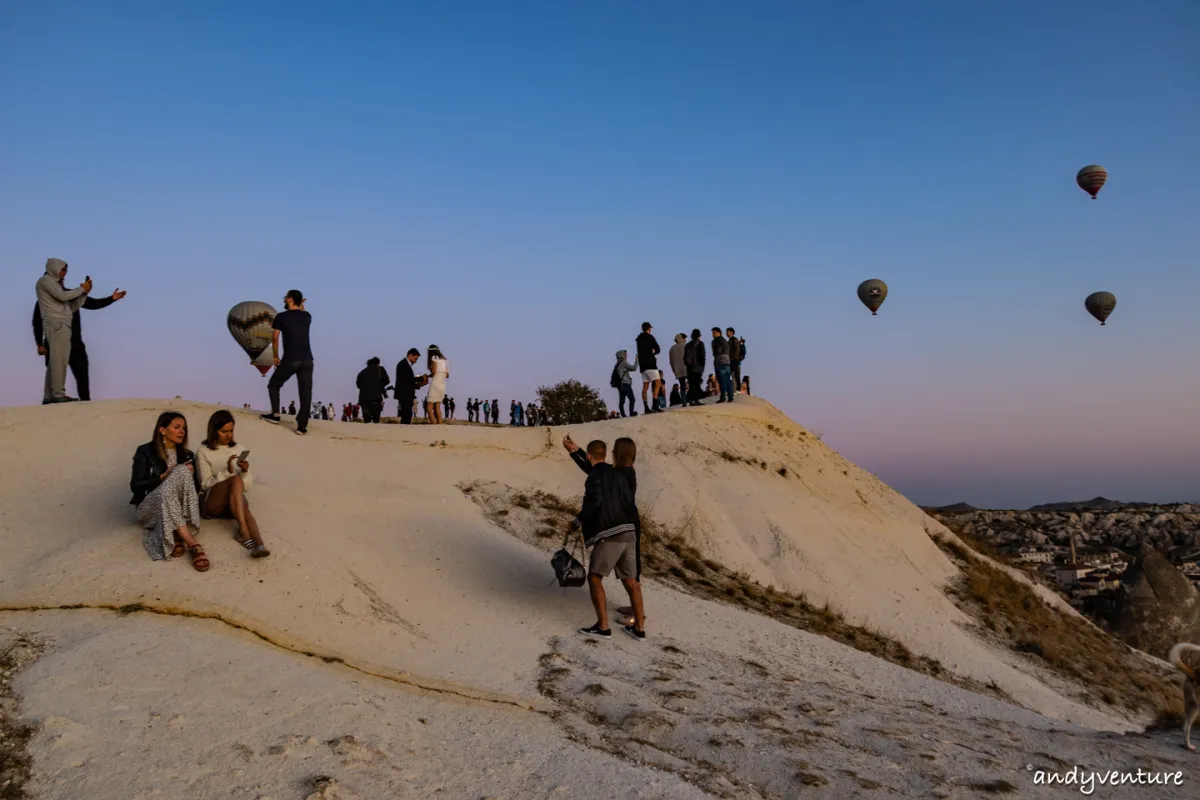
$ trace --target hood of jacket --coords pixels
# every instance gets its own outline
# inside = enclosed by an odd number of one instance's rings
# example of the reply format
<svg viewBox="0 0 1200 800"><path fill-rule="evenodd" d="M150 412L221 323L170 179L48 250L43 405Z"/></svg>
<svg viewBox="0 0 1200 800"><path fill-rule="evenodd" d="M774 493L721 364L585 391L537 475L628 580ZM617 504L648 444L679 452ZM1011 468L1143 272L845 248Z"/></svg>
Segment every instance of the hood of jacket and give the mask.
<svg viewBox="0 0 1200 800"><path fill-rule="evenodd" d="M57 281L62 279L62 270L67 267L67 262L56 258L48 258L46 264L45 270L46 274L52 277Z"/></svg>
<svg viewBox="0 0 1200 800"><path fill-rule="evenodd" d="M626 361L627 357L627 350L620 350L616 352L616 359L621 362Z"/></svg>

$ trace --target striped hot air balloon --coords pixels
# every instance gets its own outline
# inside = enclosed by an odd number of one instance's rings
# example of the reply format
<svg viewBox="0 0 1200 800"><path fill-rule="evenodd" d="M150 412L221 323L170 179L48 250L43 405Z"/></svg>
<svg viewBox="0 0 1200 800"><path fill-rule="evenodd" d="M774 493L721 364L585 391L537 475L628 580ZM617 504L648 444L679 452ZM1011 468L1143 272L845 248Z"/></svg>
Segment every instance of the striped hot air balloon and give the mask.
<svg viewBox="0 0 1200 800"><path fill-rule="evenodd" d="M1079 187L1089 194L1093 200L1096 199L1097 194L1106 182L1107 174L1106 170L1102 166L1093 164L1083 167L1077 174L1077 183Z"/></svg>
<svg viewBox="0 0 1200 800"><path fill-rule="evenodd" d="M858 297L863 304L875 315L887 296L888 288L885 282L879 279L868 279L860 284L857 290Z"/></svg>
<svg viewBox="0 0 1200 800"><path fill-rule="evenodd" d="M1105 325L1105 321L1115 308L1116 302L1116 298L1111 292L1101 291L1090 294L1085 300L1085 308L1093 317L1100 321L1101 325Z"/></svg>
<svg viewBox="0 0 1200 800"><path fill-rule="evenodd" d="M246 301L236 305L228 312L227 325L232 336L243 349L261 374L266 375L273 365L273 357L263 359L265 351L269 356L273 337L272 324L277 311L269 304L257 301Z"/></svg>

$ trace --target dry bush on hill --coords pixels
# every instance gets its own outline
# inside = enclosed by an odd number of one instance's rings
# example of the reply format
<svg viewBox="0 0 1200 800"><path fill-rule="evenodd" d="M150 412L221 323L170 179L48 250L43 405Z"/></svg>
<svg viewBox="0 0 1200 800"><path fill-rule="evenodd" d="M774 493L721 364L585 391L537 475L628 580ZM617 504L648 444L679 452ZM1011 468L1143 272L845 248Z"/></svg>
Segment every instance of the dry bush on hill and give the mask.
<svg viewBox="0 0 1200 800"><path fill-rule="evenodd" d="M958 607L980 622L1004 646L1080 688L1081 699L1141 714L1151 713L1161 724L1181 720L1183 709L1179 690L1166 670L1156 670L1150 661L1081 618L1053 608L1039 598L1032 587L985 560L957 539L934 535L934 540L962 571L960 579L946 591Z"/></svg>

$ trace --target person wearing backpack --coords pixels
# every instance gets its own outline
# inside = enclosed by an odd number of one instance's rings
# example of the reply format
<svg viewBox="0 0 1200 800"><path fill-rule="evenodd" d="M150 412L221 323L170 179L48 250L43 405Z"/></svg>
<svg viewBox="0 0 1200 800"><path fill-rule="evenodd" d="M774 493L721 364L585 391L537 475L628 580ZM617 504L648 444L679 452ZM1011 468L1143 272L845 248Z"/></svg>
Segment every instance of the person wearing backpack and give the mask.
<svg viewBox="0 0 1200 800"><path fill-rule="evenodd" d="M691 339L685 347L684 356L684 361L687 372L687 406L699 406L704 392L704 372L706 365L706 352L700 329L693 329Z"/></svg>
<svg viewBox="0 0 1200 800"><path fill-rule="evenodd" d="M619 401L618 405L621 417L627 417L624 406L627 399L629 404L629 416L635 417L639 414L636 412L635 397L632 387L632 373L636 371L636 365L627 363L627 350L621 350L616 353L617 360L610 378L610 385L619 391Z"/></svg>

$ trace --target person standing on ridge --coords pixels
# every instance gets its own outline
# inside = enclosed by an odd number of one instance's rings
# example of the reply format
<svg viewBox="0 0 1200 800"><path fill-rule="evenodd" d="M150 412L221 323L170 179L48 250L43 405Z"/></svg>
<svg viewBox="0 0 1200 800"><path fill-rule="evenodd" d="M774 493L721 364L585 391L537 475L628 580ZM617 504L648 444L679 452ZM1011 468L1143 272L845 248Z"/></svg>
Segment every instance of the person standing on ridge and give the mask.
<svg viewBox="0 0 1200 800"><path fill-rule="evenodd" d="M356 383L359 393L358 403L363 412L363 421L368 424L380 422L384 400L386 396L386 386L391 382L386 370L381 366L379 357L373 357L367 362L367 366L357 375ZM352 406L352 418L357 419L357 406Z"/></svg>
<svg viewBox="0 0 1200 800"><path fill-rule="evenodd" d="M674 343L669 351L669 363L674 376L679 385L679 391L682 396L687 396L687 371L684 359L687 338L685 334L679 332L674 338Z"/></svg>
<svg viewBox="0 0 1200 800"><path fill-rule="evenodd" d="M730 359L730 343L723 337L720 327L712 327L713 340L712 345L713 360L720 396L718 403L733 402L733 391Z"/></svg>
<svg viewBox="0 0 1200 800"><path fill-rule="evenodd" d="M393 395L398 403L398 414L401 424L410 425L412 421L417 389L424 384L424 377L414 375L412 367L420 358L420 352L415 348L409 348L406 357L397 364Z"/></svg>
<svg viewBox="0 0 1200 800"><path fill-rule="evenodd" d="M49 351L49 363L44 394L50 403L73 402L77 399L66 395L66 372L71 359L73 319L93 287L89 275L77 289L65 289L65 277L68 271L68 264L60 259L50 258L46 261L45 272L36 283L35 288L44 331L46 345Z"/></svg>
<svg viewBox="0 0 1200 800"><path fill-rule="evenodd" d="M493 399L491 408L492 414L492 423L499 425L500 408L498 399Z"/></svg>
<svg viewBox="0 0 1200 800"><path fill-rule="evenodd" d="M271 413L260 415L262 419L273 424L279 424L280 390L293 375L297 378L300 407L295 434L306 435L312 401L313 357L310 342L311 314L304 309L306 300L300 291L292 289L284 297L285 310L276 315L272 324L273 330L272 349L275 368L268 384ZM280 343L282 337L283 357L280 356Z"/></svg>
<svg viewBox="0 0 1200 800"><path fill-rule="evenodd" d="M726 330L726 334L729 345L731 373L731 385L735 393L740 393L741 377L741 363L743 357L740 340L736 337L734 328L728 327Z"/></svg>
<svg viewBox="0 0 1200 800"><path fill-rule="evenodd" d="M652 332L653 328L650 322L643 322L642 327L642 332L636 339L637 363L642 371L643 382L642 391L643 404L646 413L655 413L659 411L656 400L662 389L661 375L657 366L657 356L660 352L659 346ZM647 402L647 392L650 388L650 400Z"/></svg>
<svg viewBox="0 0 1200 800"><path fill-rule="evenodd" d="M72 314L71 335L71 348L69 360L69 368L75 379L79 401L90 401L89 363L86 348L82 340L81 322L78 308ZM43 404L50 402L51 396L50 355L41 314L40 301L34 305L32 320L33 331L38 354L45 357L47 372L44 393ZM97 310L102 309L123 298L127 293L117 288L110 297L96 299L89 296L85 298L81 308L88 310ZM67 272L64 265L63 276Z"/></svg>
<svg viewBox="0 0 1200 800"><path fill-rule="evenodd" d="M700 329L693 329L691 339L685 347L684 359L687 372L687 406L700 406L704 390L704 373L706 366L706 353Z"/></svg>

